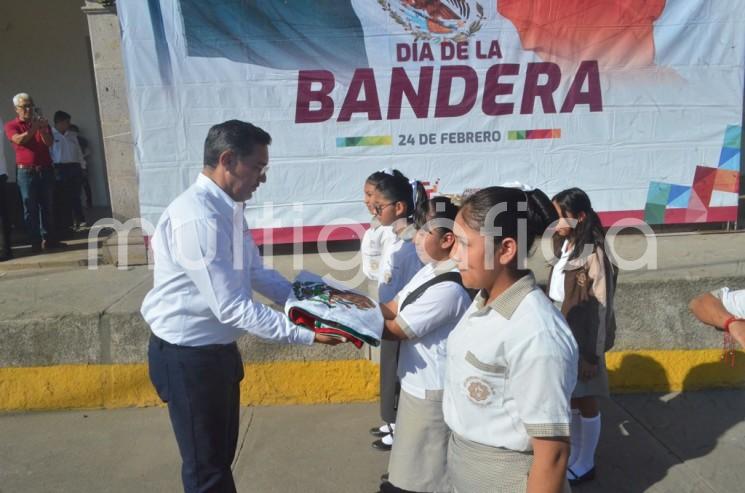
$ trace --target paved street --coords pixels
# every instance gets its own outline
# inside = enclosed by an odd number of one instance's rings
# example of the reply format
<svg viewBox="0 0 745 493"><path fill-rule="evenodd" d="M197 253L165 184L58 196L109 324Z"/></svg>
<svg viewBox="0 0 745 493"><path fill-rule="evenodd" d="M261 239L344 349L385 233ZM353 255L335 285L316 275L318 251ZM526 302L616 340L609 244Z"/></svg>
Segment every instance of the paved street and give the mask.
<svg viewBox="0 0 745 493"><path fill-rule="evenodd" d="M617 395L603 406L604 428L598 455L598 480L574 490L581 493L614 492L729 493L742 490L745 479L745 392L738 389L677 394L653 394ZM0 492L173 492L180 491L178 453L164 408L131 409L12 414L0 415ZM240 444L234 468L239 492L280 493L375 492L380 474L385 471L388 456L371 448L367 429L376 423L377 403L360 404L242 408Z"/></svg>

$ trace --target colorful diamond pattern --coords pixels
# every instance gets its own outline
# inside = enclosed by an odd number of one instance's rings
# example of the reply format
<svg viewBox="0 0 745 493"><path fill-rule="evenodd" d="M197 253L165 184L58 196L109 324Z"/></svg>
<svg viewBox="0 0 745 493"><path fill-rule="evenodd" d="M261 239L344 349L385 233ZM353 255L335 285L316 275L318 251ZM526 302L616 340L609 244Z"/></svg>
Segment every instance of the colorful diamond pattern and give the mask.
<svg viewBox="0 0 745 493"><path fill-rule="evenodd" d="M692 186L679 185L660 182L650 182L645 209L645 221L649 224L665 224L665 211L669 209L685 209L685 222L706 222L709 209L712 205L712 197L717 191L717 206L737 206L737 195L739 191L742 126L730 125L725 130L724 140L717 167L701 165L696 167ZM730 204L719 204L725 195L719 192L731 193Z"/></svg>

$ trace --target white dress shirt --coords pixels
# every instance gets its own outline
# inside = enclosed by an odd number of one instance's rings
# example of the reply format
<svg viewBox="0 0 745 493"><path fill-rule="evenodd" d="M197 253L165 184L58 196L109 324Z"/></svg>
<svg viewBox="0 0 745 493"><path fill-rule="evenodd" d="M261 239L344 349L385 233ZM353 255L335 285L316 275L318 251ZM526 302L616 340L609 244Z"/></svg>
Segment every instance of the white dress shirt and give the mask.
<svg viewBox="0 0 745 493"><path fill-rule="evenodd" d="M432 398L441 401L445 374L447 337L471 304L468 294L460 284L450 281L445 281L431 286L415 301L407 305L398 313L396 321L408 339L401 341L398 368L398 375L401 382L401 389L420 399ZM451 261L424 265L395 298L399 307L412 292L438 275L448 272L458 272Z"/></svg>
<svg viewBox="0 0 745 493"><path fill-rule="evenodd" d="M479 294L460 322L448 337L446 374L443 403L444 419L453 432L468 440L489 446L524 452L532 451L532 438L568 437L571 419L570 398L577 379L578 349L572 334L561 314L538 288L532 273L524 276L488 305L483 293Z"/></svg>
<svg viewBox="0 0 745 493"><path fill-rule="evenodd" d="M71 130L67 131L63 134L54 127L52 127L52 134L54 141L50 151L54 163L79 163L83 165L85 160L77 138L77 133Z"/></svg>
<svg viewBox="0 0 745 493"><path fill-rule="evenodd" d="M277 303L284 304L292 285L277 272L264 267L244 217L244 204L235 202L207 176L200 174L194 184L172 202L161 217L152 240L155 266L154 271L154 286L144 299L141 312L155 335L172 344L191 346L232 343L246 331L267 340L290 343L313 344L314 332L295 325L283 314L252 300L252 289L256 290Z"/></svg>
<svg viewBox="0 0 745 493"><path fill-rule="evenodd" d="M738 318L745 318L745 290L731 290L727 287L724 287L712 292L712 294L721 300L726 311Z"/></svg>

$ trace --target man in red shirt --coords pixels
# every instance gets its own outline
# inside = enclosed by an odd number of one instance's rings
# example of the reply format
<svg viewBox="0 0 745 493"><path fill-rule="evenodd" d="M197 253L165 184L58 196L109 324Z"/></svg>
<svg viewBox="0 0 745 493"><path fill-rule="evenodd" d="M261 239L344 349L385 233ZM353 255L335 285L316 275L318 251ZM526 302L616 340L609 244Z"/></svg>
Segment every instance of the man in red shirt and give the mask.
<svg viewBox="0 0 745 493"><path fill-rule="evenodd" d="M47 120L36 111L31 97L25 93L19 93L12 99L18 117L4 125L4 130L15 151L17 171L16 180L21 193L24 209L24 216L27 232L34 252L39 252L43 248L50 249L65 246L57 240L54 224L53 207L55 176L49 149L53 143L50 127Z"/></svg>

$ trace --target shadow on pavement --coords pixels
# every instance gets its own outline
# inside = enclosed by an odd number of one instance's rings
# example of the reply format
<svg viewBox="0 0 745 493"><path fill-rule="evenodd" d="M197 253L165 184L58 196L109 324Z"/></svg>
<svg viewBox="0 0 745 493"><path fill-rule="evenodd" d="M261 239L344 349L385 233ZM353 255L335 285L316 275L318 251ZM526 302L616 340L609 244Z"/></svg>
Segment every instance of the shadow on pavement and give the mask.
<svg viewBox="0 0 745 493"><path fill-rule="evenodd" d="M695 367L687 374L683 384L684 392L670 392L665 369L652 358L639 355L628 355L622 362L621 366L610 375L611 379L624 379L623 373L637 375L641 373L655 382L658 389L669 393L616 394L608 401L602 402L603 428L596 458L597 470L596 480L574 487L573 492L697 492L742 491L745 475L742 445L745 441L745 426L741 423L745 415L745 394L740 390L726 390L699 392L701 382L710 381L713 372L721 372L721 363L706 363Z"/></svg>

